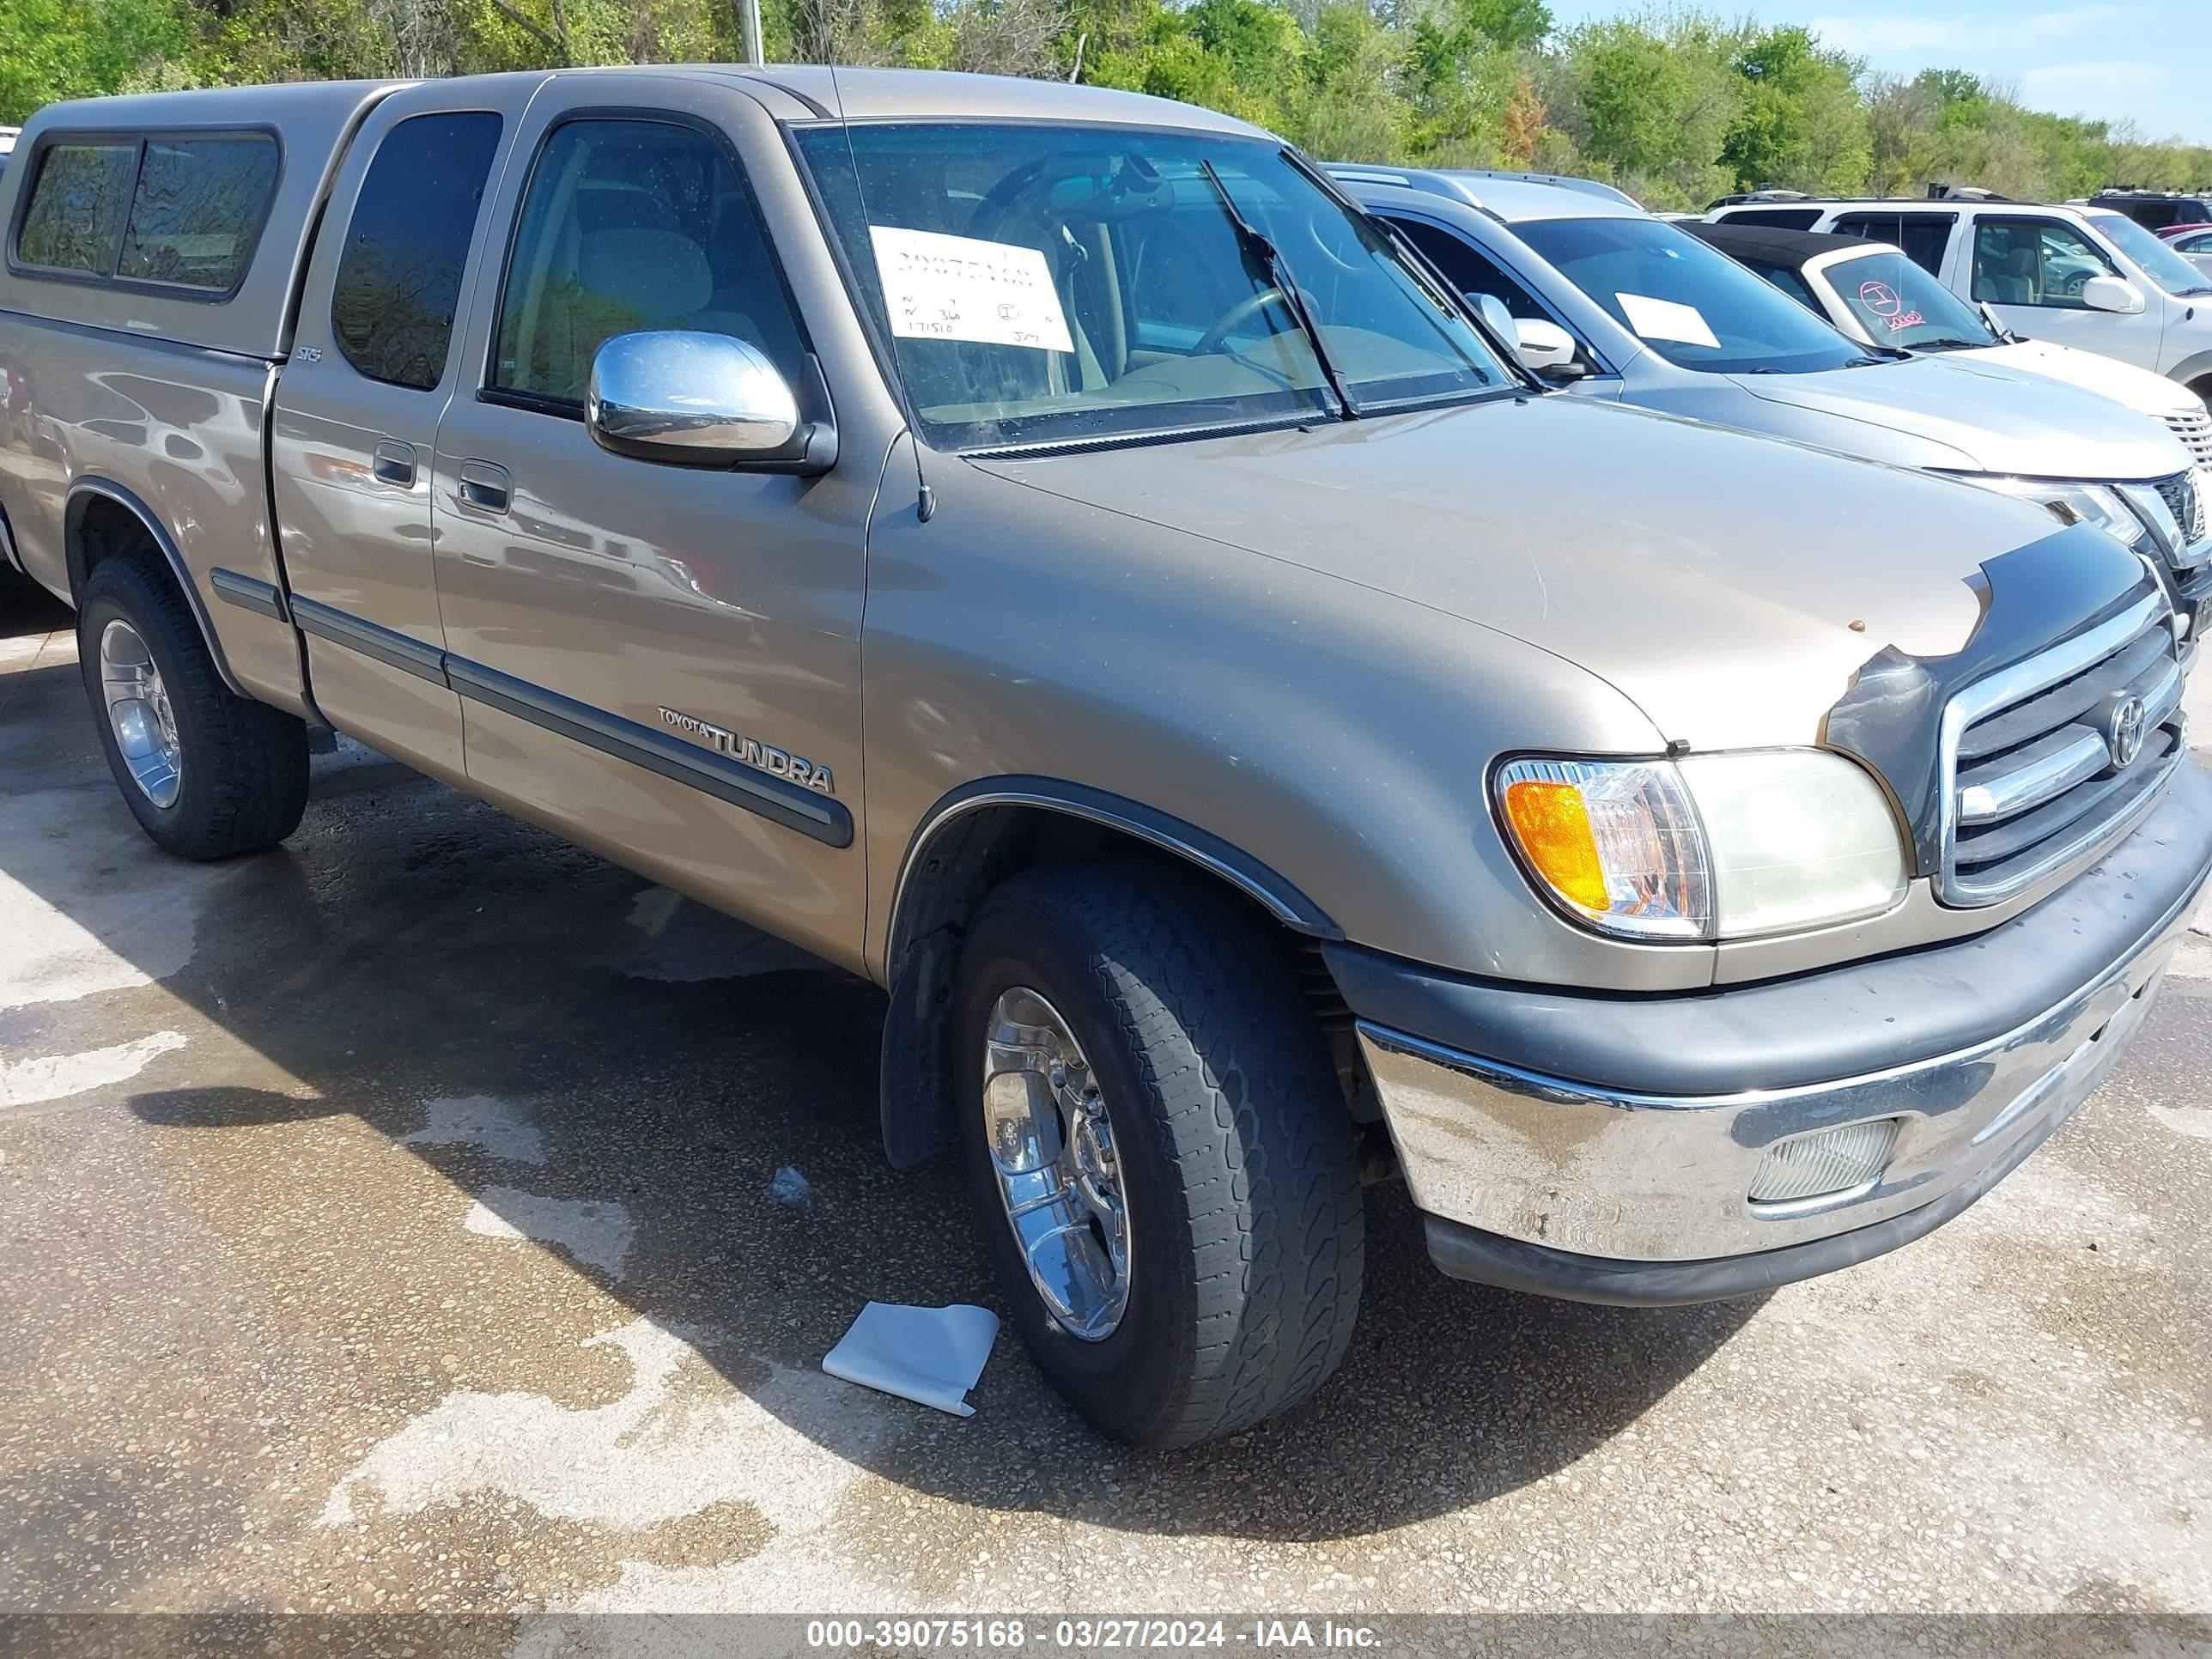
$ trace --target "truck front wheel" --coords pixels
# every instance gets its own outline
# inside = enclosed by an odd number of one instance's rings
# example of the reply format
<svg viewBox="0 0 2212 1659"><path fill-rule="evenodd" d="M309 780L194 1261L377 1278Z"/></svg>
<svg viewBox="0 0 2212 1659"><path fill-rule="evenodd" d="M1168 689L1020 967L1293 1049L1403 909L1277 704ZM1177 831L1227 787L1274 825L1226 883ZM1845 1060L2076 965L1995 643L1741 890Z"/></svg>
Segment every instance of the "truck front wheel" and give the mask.
<svg viewBox="0 0 2212 1659"><path fill-rule="evenodd" d="M305 723L280 710L240 697L227 689L182 598L165 576L130 557L114 557L96 565L79 597L78 634L81 670L97 720L102 747L124 798L147 835L165 851L195 860L211 860L264 849L289 836L301 819L309 786Z"/></svg>
<svg viewBox="0 0 2212 1659"><path fill-rule="evenodd" d="M963 1151L988 1253L1017 1327L1046 1376L1098 1427L1134 1445L1171 1448L1232 1433L1300 1402L1330 1376L1348 1347L1360 1292L1364 1231L1353 1138L1334 1072L1281 940L1265 921L1181 872L1112 863L1032 869L995 890L978 909L963 950L957 1012Z"/></svg>

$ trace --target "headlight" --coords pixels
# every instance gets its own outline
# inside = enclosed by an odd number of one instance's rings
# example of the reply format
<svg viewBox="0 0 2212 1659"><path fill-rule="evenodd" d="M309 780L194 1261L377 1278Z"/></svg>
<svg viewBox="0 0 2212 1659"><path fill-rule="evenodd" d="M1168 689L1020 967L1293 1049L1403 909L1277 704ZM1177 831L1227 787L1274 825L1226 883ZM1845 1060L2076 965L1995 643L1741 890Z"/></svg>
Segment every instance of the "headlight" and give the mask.
<svg viewBox="0 0 2212 1659"><path fill-rule="evenodd" d="M1823 750L1797 750L1687 757L1680 762L1515 761L1497 773L1498 805L1508 839L1540 887L1577 920L1607 934L1656 941L1749 938L1832 925L1882 913L1903 897L1909 879L1905 848L1887 799L1869 775L1853 763Z"/></svg>
<svg viewBox="0 0 2212 1659"><path fill-rule="evenodd" d="M2063 524L2088 523L2104 530L2133 550L2157 559L2167 555L2152 525L2131 507L2118 489L2101 484L2012 477L1987 474L1958 473L1947 475L2042 505ZM2157 505L2168 527L2173 521L2160 501ZM2148 491L2154 501L2158 501L2154 491Z"/></svg>

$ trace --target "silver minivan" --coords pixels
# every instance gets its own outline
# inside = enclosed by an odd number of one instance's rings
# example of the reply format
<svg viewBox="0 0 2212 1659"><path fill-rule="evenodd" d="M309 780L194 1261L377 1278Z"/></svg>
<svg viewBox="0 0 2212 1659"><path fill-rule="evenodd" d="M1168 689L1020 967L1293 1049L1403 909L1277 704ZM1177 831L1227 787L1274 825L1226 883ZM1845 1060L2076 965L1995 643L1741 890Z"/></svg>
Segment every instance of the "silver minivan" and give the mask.
<svg viewBox="0 0 2212 1659"><path fill-rule="evenodd" d="M2046 503L2063 519L2091 520L2161 563L2189 603L2212 597L2212 540L2203 499L2212 487L2171 430L2110 398L2004 365L1887 350L1858 343L1687 231L1621 202L1534 182L1339 165L1330 172L1356 200L1398 229L1515 340L1528 367L1575 392L1966 480Z"/></svg>

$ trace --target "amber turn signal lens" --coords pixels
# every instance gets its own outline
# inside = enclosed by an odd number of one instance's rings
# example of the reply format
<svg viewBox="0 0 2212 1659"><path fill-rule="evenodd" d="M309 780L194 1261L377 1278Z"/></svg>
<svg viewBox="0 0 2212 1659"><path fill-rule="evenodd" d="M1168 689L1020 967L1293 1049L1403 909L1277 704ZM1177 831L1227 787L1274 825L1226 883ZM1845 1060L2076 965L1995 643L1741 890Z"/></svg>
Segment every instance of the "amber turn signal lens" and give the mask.
<svg viewBox="0 0 2212 1659"><path fill-rule="evenodd" d="M1593 912L1604 913L1611 905L1605 873L1580 787L1569 782L1524 780L1510 783L1504 792L1504 805L1516 837L1537 873L1564 897Z"/></svg>

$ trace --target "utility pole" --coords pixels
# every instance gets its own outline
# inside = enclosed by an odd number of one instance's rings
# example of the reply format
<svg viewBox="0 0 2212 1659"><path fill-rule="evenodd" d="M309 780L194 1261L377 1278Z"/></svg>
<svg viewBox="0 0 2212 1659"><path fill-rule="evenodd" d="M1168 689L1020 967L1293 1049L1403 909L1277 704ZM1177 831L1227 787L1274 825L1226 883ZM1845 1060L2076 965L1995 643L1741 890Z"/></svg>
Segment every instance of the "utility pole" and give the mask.
<svg viewBox="0 0 2212 1659"><path fill-rule="evenodd" d="M759 0L741 0L741 19L746 61L750 66L760 67L764 64L762 24Z"/></svg>

